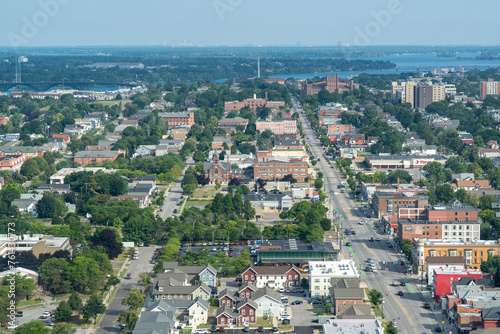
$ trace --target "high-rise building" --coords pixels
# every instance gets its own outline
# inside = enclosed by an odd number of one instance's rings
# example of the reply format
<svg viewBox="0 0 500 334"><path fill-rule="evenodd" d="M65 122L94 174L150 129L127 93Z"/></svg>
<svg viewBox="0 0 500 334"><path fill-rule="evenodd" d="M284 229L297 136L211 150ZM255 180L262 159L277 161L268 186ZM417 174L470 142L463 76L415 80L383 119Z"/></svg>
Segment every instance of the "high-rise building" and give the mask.
<svg viewBox="0 0 500 334"><path fill-rule="evenodd" d="M414 103L413 107L418 108L426 108L430 104L434 102L440 101L445 99L445 85L441 84L433 85L424 84L420 85L414 87L414 95L413 97Z"/></svg>
<svg viewBox="0 0 500 334"><path fill-rule="evenodd" d="M484 99L486 95L492 95L499 96L500 94L500 82L498 81L493 81L495 80L490 78L486 81L482 81L481 84L481 98Z"/></svg>

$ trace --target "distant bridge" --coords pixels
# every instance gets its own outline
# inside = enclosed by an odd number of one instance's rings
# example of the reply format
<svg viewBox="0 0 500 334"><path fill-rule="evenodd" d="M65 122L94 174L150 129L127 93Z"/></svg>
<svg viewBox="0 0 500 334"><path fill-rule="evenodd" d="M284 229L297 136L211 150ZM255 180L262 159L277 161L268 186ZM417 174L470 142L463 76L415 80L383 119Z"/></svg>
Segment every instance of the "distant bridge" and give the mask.
<svg viewBox="0 0 500 334"><path fill-rule="evenodd" d="M472 70L485 70L489 68L495 67L496 66L481 65L477 65L455 66L447 66L443 65L435 66L428 65L416 66L411 65L409 66L400 66L396 67L396 71L430 71L433 69L437 69L454 68L456 72L457 71L461 68L462 68L467 71Z"/></svg>
<svg viewBox="0 0 500 334"><path fill-rule="evenodd" d="M0 91L5 92L13 88L20 87L27 87L34 90L38 92L42 92L47 91L52 88L62 87L67 88L71 88L77 90L85 90L86 88L97 87L116 87L120 86L131 87L135 87L140 85L136 83L122 82L119 83L115 82L68 82L27 82L17 83L13 82L7 83L0 83Z"/></svg>

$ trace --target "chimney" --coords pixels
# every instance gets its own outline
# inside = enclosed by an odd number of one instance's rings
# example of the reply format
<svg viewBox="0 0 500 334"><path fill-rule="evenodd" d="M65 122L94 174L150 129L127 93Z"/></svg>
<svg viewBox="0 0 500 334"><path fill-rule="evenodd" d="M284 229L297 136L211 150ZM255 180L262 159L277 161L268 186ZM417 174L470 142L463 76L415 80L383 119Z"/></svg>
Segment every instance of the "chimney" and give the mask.
<svg viewBox="0 0 500 334"><path fill-rule="evenodd" d="M253 98L255 101L256 97L256 94L254 94Z"/></svg>
<svg viewBox="0 0 500 334"><path fill-rule="evenodd" d="M398 176L397 181L397 190L399 193L400 189L400 180Z"/></svg>

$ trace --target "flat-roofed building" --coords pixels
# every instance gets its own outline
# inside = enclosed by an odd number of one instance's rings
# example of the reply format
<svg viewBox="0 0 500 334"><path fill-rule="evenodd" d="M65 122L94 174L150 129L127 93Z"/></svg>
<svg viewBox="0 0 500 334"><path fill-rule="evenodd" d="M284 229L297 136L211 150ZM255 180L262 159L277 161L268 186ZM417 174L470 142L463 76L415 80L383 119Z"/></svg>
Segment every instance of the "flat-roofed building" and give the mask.
<svg viewBox="0 0 500 334"><path fill-rule="evenodd" d="M325 297L331 295L330 291L332 279L341 278L347 279L352 278L359 280L360 275L353 260L342 260L338 261L309 261L309 288L311 297Z"/></svg>
<svg viewBox="0 0 500 334"><path fill-rule="evenodd" d="M482 262L487 260L491 256L499 254L499 245L497 240L475 240L472 244L459 239L439 239L431 240L422 238L412 240L412 256L413 272L420 276L425 277L427 265L427 258L437 256L464 256L464 267L475 269L480 268Z"/></svg>
<svg viewBox="0 0 500 334"><path fill-rule="evenodd" d="M4 235L0 235L0 256L4 257L8 254L14 252L24 252L31 251L35 257L39 258L39 255L44 253L53 254L57 251L62 250L68 250L72 255L72 249L69 238L65 237L55 237L51 235L36 234L32 236L28 234L13 237L8 235L2 234Z"/></svg>
<svg viewBox="0 0 500 334"><path fill-rule="evenodd" d="M296 120L287 119L281 118L276 118L276 119L264 121L256 121L256 130L262 132L268 130L275 134L296 133L297 131Z"/></svg>
<svg viewBox="0 0 500 334"><path fill-rule="evenodd" d="M339 260L339 254L340 250L335 248L331 242L313 242L309 243L296 239L288 239L284 240L265 240L261 242L261 247L257 252L257 261L259 264L268 263L273 263L277 264L282 263L286 263L300 265L306 264L310 261L335 261Z"/></svg>

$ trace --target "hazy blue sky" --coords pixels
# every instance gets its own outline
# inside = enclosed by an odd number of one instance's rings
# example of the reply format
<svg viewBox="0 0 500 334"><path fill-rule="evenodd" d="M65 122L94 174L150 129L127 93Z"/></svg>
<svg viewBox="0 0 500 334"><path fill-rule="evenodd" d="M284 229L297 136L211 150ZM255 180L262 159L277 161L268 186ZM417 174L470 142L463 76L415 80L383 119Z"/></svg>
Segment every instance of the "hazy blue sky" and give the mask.
<svg viewBox="0 0 500 334"><path fill-rule="evenodd" d="M424 44L499 44L497 17L500 12L500 0L483 0L476 2L469 0L350 0L176 0L146 0L142 1L122 0L6 0L1 3L0 20L0 46L112 45L179 45L184 40L195 45L296 45L298 41L303 45L328 45L347 44L351 45ZM383 10L391 16L382 15L378 24L374 14ZM44 8L43 3L53 5Z"/></svg>

